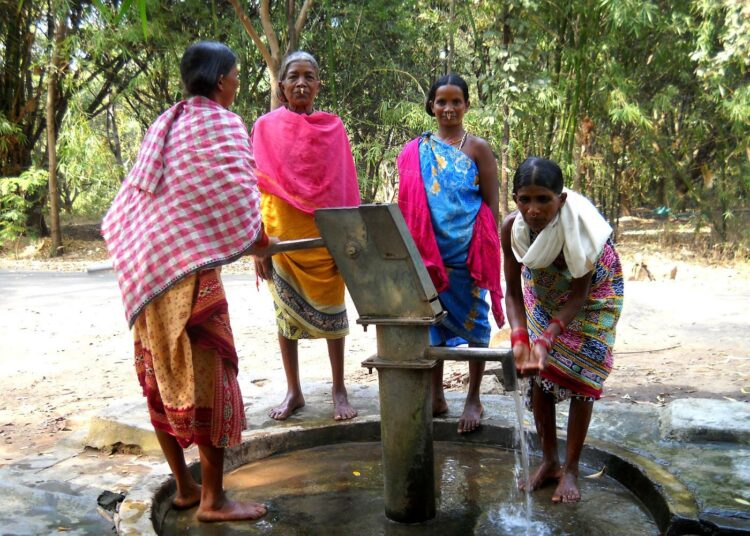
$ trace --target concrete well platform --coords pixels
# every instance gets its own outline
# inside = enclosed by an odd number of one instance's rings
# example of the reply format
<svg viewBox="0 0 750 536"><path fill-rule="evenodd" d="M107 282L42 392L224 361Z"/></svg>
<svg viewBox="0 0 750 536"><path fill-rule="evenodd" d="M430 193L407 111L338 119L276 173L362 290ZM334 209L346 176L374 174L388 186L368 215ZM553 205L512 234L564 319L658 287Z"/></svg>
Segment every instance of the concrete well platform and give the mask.
<svg viewBox="0 0 750 536"><path fill-rule="evenodd" d="M750 534L750 510L745 503L750 501L750 451L747 447L749 408L746 404L685 398L663 406L601 400L596 404L584 457L592 472L604 469L637 495L651 511L659 527L670 527L666 534ZM230 470L249 461L261 459L271 455L328 443L379 440L378 388L374 385L354 385L349 398L360 414L352 421L337 423L331 419L330 388L325 384L305 385L306 407L284 422L276 422L267 417L268 400L276 400L277 394L258 393L245 399L250 430L243 434L243 445L227 453L225 469ZM501 445L511 440L507 433L516 425L513 399L506 395L484 395L483 428L463 437L455 432L463 403L464 393L448 393L449 415L434 420L435 440L465 441L472 443ZM118 533L126 535L156 534L153 520L163 518L173 484L167 483L163 466L142 479L128 494L119 511ZM111 407L92 427L106 425L107 434L116 432L122 443L149 445L148 424L145 418L135 427L132 419L104 418L119 413ZM733 428L722 433L705 434L713 422L727 424L724 416L732 414ZM568 404L561 404L558 413L558 427L563 438ZM131 416L139 411L129 403L125 408ZM533 427L532 415L526 412L526 427ZM140 414L146 415L145 403L141 403ZM94 432L89 438L106 436Z"/></svg>
<svg viewBox="0 0 750 536"><path fill-rule="evenodd" d="M645 502L665 500L671 504L671 514L679 517L672 534L750 534L750 424L750 405L728 401L683 398L663 406L604 400L596 403L588 439L588 470L598 471L605 467L609 475L624 471L618 460L632 460L637 470L628 474L654 477L656 494L641 499ZM62 533L73 535L99 535L111 533L113 523L97 511L97 497L106 490L127 494L116 519L121 534L155 535L152 516L164 514L153 511L154 498L170 494L168 482L169 471L156 443L143 398L134 398L113 403L80 428L86 430L51 451L32 454L0 468L0 534L27 535ZM283 392L269 388L248 388L245 401L250 430L244 433L245 445L227 454L227 468L269 455L327 442L376 440L380 435L377 384L350 384L350 400L360 413L355 420L338 424L332 420L329 383L305 383L306 406L285 422L275 422L265 414L272 403L283 398ZM435 438L444 440L502 444L515 421L513 399L506 395L483 395L485 410L482 429L464 437L455 433L465 393L448 392L449 415L434 420ZM561 438L567 416L567 404L561 404L557 413ZM187 449L188 460L197 460L196 448ZM531 414L526 411L526 427L534 426Z"/></svg>

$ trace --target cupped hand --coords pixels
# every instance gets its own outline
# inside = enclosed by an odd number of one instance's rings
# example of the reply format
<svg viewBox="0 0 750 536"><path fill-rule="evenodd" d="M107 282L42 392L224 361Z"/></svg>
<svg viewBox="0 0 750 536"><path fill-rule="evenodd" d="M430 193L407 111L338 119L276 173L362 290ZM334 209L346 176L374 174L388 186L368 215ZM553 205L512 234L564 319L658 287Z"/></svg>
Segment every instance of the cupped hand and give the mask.
<svg viewBox="0 0 750 536"><path fill-rule="evenodd" d="M528 345L518 342L513 347L513 352L517 374L518 376L523 377L530 357L530 349Z"/></svg>
<svg viewBox="0 0 750 536"><path fill-rule="evenodd" d="M531 350L529 360L525 369L524 370L525 374L531 375L535 375L545 368L548 355L546 347L541 344L534 344Z"/></svg>

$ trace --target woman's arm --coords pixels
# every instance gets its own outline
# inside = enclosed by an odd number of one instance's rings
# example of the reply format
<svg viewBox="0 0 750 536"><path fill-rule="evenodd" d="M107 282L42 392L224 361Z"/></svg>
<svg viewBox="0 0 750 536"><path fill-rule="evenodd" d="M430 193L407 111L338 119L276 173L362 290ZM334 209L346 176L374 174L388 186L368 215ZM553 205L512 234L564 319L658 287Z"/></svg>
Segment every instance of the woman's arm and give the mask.
<svg viewBox="0 0 750 536"><path fill-rule="evenodd" d="M589 272L580 278L576 278L571 281L569 296L565 304L555 317L566 327L578 313L586 303L590 290L593 272ZM556 338L562 331L561 326L557 323L552 323L545 329Z"/></svg>
<svg viewBox="0 0 750 536"><path fill-rule="evenodd" d="M518 212L516 210L504 219L501 230L501 244L503 255L503 265L506 284L505 300L507 317L511 328L521 327L526 328L526 315L523 300L521 281L521 266L513 253L511 246L511 233L514 221Z"/></svg>
<svg viewBox="0 0 750 536"><path fill-rule="evenodd" d="M511 330L511 343L517 370L520 375L526 374L530 355L526 317L521 281L521 265L516 259L511 247L511 234L514 221L517 214L516 210L504 219L501 229L501 245L503 253L503 263L506 286L505 300L506 308L506 314Z"/></svg>
<svg viewBox="0 0 750 536"><path fill-rule="evenodd" d="M527 369L531 373L535 373L544 368L547 359L548 353L554 340L563 330L563 326L567 326L570 321L575 317L584 305L588 296L591 284L592 276L592 271L580 278L572 279L570 288L569 297L566 303L553 319L534 345L532 352L531 361ZM555 319L560 322L554 322Z"/></svg>
<svg viewBox="0 0 750 536"><path fill-rule="evenodd" d="M479 173L479 186L481 195L483 200L490 208L493 214L496 227L499 222L499 188L497 162L488 143L484 139L472 136L471 155L477 166Z"/></svg>

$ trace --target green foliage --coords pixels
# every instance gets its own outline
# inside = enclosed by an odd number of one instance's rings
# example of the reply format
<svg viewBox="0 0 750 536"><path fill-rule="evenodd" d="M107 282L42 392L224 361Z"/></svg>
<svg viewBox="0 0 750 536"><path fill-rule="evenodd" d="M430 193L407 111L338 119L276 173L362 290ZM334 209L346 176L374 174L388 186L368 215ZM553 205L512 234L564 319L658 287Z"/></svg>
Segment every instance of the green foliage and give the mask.
<svg viewBox="0 0 750 536"><path fill-rule="evenodd" d="M38 203L46 194L48 175L46 170L31 168L17 177L0 177L0 245L6 242L14 242L29 231L27 227L27 212L31 206Z"/></svg>
<svg viewBox="0 0 750 536"><path fill-rule="evenodd" d="M73 107L69 109L65 119L66 128L61 132L58 141L58 159L59 185L62 196L62 204L66 211L72 214L88 216L98 216L104 212L119 188L121 182L124 177L125 171L117 162L107 142L107 138L102 135L104 117L88 120L76 102ZM129 129L123 129L122 137L126 140L132 140L141 136L136 124L131 124ZM128 143L127 150L130 162L134 159L136 147Z"/></svg>
<svg viewBox="0 0 750 536"><path fill-rule="evenodd" d="M23 133L18 124L10 122L1 112L0 114L0 160L5 160L8 151L13 144L23 139Z"/></svg>
<svg viewBox="0 0 750 536"><path fill-rule="evenodd" d="M424 97L432 81L451 70L469 82L471 107L464 124L471 133L485 138L511 174L523 159L532 154L555 158L565 172L567 182L580 188L615 222L622 212L640 207L669 206L673 213L692 214L696 225L712 227L714 240L748 240L746 210L750 203L750 10L746 0L686 0L666 4L652 0L504 0L433 1L399 0L314 0L298 45L319 59L323 84L315 106L341 115L349 132L364 201L392 200L398 187L394 160L406 141L437 125L424 111ZM66 10L82 9L81 26L67 38L71 61L60 86L67 99L58 116L62 205L77 214L101 214L132 162L145 129L162 111L182 97L177 66L187 44L203 38L226 42L239 55L241 87L233 108L249 124L268 110L270 89L264 61L228 2L193 0L94 0L94 4L65 2ZM45 150L39 124L13 119L18 111L3 106L0 117L0 157L27 138L39 159ZM38 32L26 65L14 71L37 73L21 82L8 81L5 87L35 87L43 78L47 58L44 32ZM272 23L282 44L286 33L285 2L271 2ZM30 14L43 28L48 8L36 3ZM259 31L258 2L244 3L247 13ZM117 161L112 120L119 129L121 161ZM27 167L29 159L15 158L18 170ZM23 55L8 52L20 67ZM118 118L106 121L110 107Z"/></svg>

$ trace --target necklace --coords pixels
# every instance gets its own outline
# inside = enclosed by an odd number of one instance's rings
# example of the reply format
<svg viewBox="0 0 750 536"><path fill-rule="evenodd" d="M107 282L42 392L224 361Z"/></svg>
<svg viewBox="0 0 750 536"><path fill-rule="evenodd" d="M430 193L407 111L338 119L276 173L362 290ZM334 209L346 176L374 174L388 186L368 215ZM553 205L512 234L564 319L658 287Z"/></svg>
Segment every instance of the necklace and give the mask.
<svg viewBox="0 0 750 536"><path fill-rule="evenodd" d="M437 135L435 135L436 138L453 147L455 147L460 151L465 143L467 138L468 132L465 131L461 138L451 140L442 138Z"/></svg>

